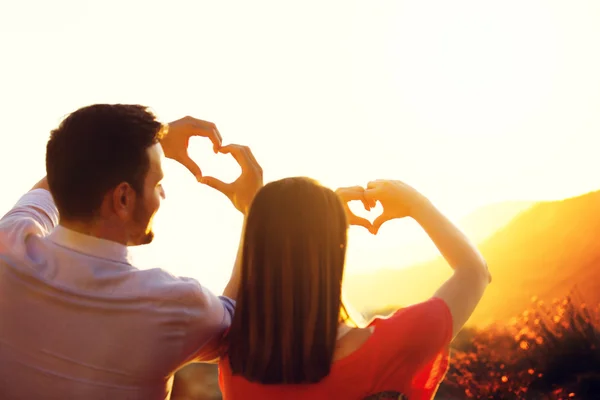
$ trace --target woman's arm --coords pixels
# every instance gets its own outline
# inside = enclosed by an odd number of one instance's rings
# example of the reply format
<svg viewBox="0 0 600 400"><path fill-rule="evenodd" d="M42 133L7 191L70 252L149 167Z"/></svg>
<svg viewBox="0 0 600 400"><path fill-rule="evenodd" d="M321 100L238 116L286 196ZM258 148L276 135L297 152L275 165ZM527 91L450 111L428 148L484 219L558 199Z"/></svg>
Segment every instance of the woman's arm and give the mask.
<svg viewBox="0 0 600 400"><path fill-rule="evenodd" d="M491 276L487 268L487 264L477 249L457 227L428 201L415 210L413 217L427 233L449 265L454 270L454 274L435 292L434 297L438 297L444 300L450 309L453 321L453 338L459 332L470 317L481 299L487 286L491 281Z"/></svg>
<svg viewBox="0 0 600 400"><path fill-rule="evenodd" d="M456 226L431 204L431 202L413 188L399 181L380 180L369 183L365 196L369 199L380 201L384 209L383 213L373 223L373 233L377 233L382 224L388 220L410 216L416 220L427 233L449 265L454 269L454 273L436 292L433 296L443 299L450 309L453 322L453 337L459 332L470 317L483 295L485 289L491 281L491 276L487 268L487 264L477 249Z"/></svg>

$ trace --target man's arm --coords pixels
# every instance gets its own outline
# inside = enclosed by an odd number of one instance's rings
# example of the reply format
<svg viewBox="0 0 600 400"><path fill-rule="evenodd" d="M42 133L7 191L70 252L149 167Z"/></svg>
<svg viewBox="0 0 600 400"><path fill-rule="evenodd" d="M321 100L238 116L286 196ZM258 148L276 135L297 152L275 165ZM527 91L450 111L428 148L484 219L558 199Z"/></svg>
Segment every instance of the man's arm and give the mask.
<svg viewBox="0 0 600 400"><path fill-rule="evenodd" d="M219 296L225 308L226 312L231 312L230 321L233 319L233 314L241 280L241 270L243 245L247 214L245 214L235 261L230 278L223 292L222 296ZM207 344L203 350L204 353L202 357L204 362L216 362L220 356L220 344L223 337L217 337Z"/></svg>
<svg viewBox="0 0 600 400"><path fill-rule="evenodd" d="M197 362L212 363L218 361L223 349L225 335L232 323L235 305L235 301L223 296L216 296L192 278L182 278L192 281L191 291L180 297L180 301L187 303L188 325L185 330L185 338L183 348L183 361L182 366L191 362Z"/></svg>
<svg viewBox="0 0 600 400"><path fill-rule="evenodd" d="M31 190L39 189L43 189L48 191L48 192L50 191L49 186L47 181L47 177L46 176L43 178L34 185Z"/></svg>
<svg viewBox="0 0 600 400"><path fill-rule="evenodd" d="M59 214L49 189L46 176L32 187L30 191L23 195L9 212L4 215L0 221L0 230L5 232L10 231L15 234L36 234L44 236L50 233L59 224Z"/></svg>

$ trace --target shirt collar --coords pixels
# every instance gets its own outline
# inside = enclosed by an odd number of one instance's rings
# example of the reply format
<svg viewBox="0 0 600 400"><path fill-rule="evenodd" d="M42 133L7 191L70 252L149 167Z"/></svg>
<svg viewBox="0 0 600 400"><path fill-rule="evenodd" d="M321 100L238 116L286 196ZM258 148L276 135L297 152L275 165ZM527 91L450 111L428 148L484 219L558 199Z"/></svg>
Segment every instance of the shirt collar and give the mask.
<svg viewBox="0 0 600 400"><path fill-rule="evenodd" d="M47 238L59 246L68 248L74 251L95 257L121 263L131 264L131 255L127 246L119 243L87 235L71 230L60 225L57 225Z"/></svg>

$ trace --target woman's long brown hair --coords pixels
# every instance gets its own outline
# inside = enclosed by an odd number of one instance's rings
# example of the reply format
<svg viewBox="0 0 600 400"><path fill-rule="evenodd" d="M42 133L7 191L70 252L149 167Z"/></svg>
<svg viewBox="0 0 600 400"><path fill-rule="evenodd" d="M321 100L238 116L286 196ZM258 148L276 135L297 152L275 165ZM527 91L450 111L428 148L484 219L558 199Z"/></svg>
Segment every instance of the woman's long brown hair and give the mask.
<svg viewBox="0 0 600 400"><path fill-rule="evenodd" d="M288 178L265 185L255 197L247 218L242 251L241 283L237 297L236 309L229 335L228 355L233 375L241 375L250 381L266 384L293 384L317 382L329 374L336 342L337 330L340 321L348 317L342 305L341 292L347 240L347 220L341 202L334 192L307 178Z"/></svg>

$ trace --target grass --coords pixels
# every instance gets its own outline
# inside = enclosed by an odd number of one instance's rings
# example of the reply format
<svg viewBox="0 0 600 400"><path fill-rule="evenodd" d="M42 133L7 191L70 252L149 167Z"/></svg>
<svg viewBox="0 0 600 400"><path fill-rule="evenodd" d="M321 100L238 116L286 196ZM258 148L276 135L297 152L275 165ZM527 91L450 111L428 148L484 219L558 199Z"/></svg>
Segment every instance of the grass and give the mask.
<svg viewBox="0 0 600 400"><path fill-rule="evenodd" d="M591 308L570 296L547 305L533 298L531 307L513 320L507 327L493 326L482 330L464 329L452 343L451 364L446 378L438 390L436 399L557 399L600 399L600 307Z"/></svg>

